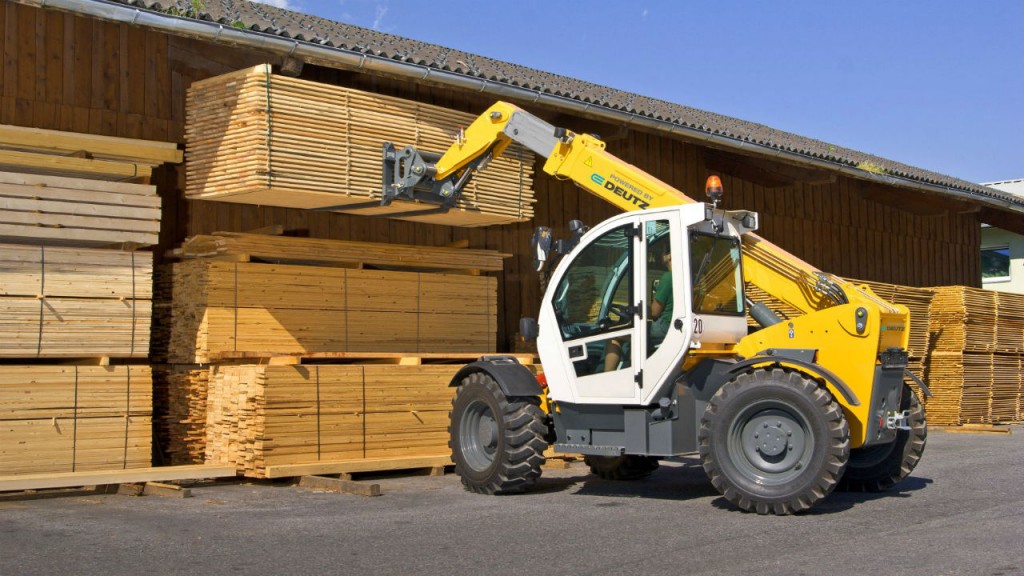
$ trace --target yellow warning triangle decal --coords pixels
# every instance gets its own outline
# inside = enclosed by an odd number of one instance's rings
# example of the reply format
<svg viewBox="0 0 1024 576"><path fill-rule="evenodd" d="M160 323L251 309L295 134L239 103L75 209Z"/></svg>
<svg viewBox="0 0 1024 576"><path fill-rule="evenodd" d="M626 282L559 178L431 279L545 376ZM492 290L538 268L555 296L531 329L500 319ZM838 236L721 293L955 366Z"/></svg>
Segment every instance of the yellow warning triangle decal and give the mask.
<svg viewBox="0 0 1024 576"><path fill-rule="evenodd" d="M593 167L592 157L588 157L584 162L584 165L589 167Z"/></svg>

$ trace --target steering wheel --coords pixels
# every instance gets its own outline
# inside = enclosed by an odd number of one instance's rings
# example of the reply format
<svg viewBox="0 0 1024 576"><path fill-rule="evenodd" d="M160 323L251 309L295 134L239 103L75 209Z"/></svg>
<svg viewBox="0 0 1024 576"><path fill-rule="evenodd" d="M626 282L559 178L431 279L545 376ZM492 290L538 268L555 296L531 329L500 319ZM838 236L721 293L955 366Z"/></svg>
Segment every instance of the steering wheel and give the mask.
<svg viewBox="0 0 1024 576"><path fill-rule="evenodd" d="M623 304L611 303L608 306L605 316L599 321L599 326L602 330L612 326L625 323L631 315L631 306Z"/></svg>

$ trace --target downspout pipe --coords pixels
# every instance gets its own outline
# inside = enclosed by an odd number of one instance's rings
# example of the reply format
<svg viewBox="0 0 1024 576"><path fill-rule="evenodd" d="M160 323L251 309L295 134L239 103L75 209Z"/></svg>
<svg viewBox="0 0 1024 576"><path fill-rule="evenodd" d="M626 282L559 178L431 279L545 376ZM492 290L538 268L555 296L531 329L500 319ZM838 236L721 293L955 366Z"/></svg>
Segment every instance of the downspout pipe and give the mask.
<svg viewBox="0 0 1024 576"><path fill-rule="evenodd" d="M328 67L383 73L491 95L495 97L525 101L579 115L586 115L614 123L622 123L705 142L722 148L771 156L787 162L838 172L860 180L867 180L886 185L951 196L973 203L980 203L993 208L1024 214L1024 201L974 193L942 185L860 170L854 166L769 147L731 137L573 99L430 67L335 47L331 47L250 30L244 30L214 22L204 21L151 11L126 4L104 0L13 0L21 4L70 12L113 22L145 27L170 34L268 52Z"/></svg>

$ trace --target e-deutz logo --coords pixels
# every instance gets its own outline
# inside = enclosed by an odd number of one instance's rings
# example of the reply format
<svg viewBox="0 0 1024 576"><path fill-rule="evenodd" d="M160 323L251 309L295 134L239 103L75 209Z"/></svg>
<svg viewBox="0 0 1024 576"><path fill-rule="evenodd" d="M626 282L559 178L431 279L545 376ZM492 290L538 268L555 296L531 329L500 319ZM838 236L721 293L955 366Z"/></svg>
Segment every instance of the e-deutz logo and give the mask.
<svg viewBox="0 0 1024 576"><path fill-rule="evenodd" d="M597 173L592 173L591 180L597 184L619 196L641 209L645 209L650 206L649 202L645 201L635 194L619 186Z"/></svg>

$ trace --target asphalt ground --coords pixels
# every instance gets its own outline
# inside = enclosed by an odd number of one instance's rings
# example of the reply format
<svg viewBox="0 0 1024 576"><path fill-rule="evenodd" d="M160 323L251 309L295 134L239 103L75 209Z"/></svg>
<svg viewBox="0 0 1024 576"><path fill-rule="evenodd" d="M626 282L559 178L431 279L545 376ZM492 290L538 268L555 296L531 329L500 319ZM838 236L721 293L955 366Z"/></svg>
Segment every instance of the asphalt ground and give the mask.
<svg viewBox="0 0 1024 576"><path fill-rule="evenodd" d="M735 510L712 488L695 457L667 461L650 479L636 483L597 480L580 462L562 470L546 470L537 488L524 495L497 497L465 493L455 475L441 477L394 475L356 478L381 485L382 496L372 497L311 491L286 483L211 483L192 486L192 499L98 495L0 502L0 576L55 575L183 574L194 575L244 574L275 575L367 574L526 575L550 574L969 575L1002 576L1024 574L1024 428L1018 425L1011 435L953 434L932 429L923 459L914 474L892 491L879 495L835 493L809 512L787 517L760 516Z"/></svg>

